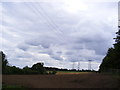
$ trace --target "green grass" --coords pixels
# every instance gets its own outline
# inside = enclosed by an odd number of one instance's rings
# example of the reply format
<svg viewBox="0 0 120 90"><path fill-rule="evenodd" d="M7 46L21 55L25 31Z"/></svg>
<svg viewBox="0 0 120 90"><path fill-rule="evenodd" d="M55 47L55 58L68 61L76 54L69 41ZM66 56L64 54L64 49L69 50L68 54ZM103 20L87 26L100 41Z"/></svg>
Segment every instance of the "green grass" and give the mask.
<svg viewBox="0 0 120 90"><path fill-rule="evenodd" d="M3 84L2 86L2 90L28 90L26 88L18 85L7 85Z"/></svg>
<svg viewBox="0 0 120 90"><path fill-rule="evenodd" d="M58 71L56 72L67 73L80 73L82 72L72 71Z"/></svg>
<svg viewBox="0 0 120 90"><path fill-rule="evenodd" d="M113 77L118 79L119 81L120 79L120 75L112 74Z"/></svg>
<svg viewBox="0 0 120 90"><path fill-rule="evenodd" d="M72 71L57 71L58 76L60 74L81 74L90 73L88 72L84 72Z"/></svg>

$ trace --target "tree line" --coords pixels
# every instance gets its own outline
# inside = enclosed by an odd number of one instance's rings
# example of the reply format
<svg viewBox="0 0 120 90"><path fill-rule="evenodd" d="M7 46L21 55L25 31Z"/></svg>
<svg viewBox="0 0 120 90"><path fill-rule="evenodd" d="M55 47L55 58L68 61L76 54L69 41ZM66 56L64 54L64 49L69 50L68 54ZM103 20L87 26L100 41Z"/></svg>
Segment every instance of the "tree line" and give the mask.
<svg viewBox="0 0 120 90"><path fill-rule="evenodd" d="M116 38L114 38L115 40L115 44L114 42L113 47L109 48L106 55L103 60L100 66L100 67L99 71L102 72L104 72L110 69L114 69L119 70L120 68L120 26L118 26L118 32L116 32L117 36L116 34Z"/></svg>
<svg viewBox="0 0 120 90"><path fill-rule="evenodd" d="M5 54L1 51L0 54L0 59L3 59L1 60L2 62L2 74L56 74L56 72L53 68L52 70L48 72L48 70L44 67L44 63L37 63L33 65L31 66L33 67L30 67L26 66L21 69L18 67L14 66L10 66L7 59Z"/></svg>
<svg viewBox="0 0 120 90"><path fill-rule="evenodd" d="M57 71L69 71L74 72L72 71L77 72L96 72L94 70L90 71L92 70L85 70L81 69L83 70L69 69L65 69L53 67L44 67L44 63L37 63L33 65L31 66L33 67L30 67L26 66L21 69L21 68L14 66L10 66L5 54L1 51L0 54L0 59L2 62L2 74L50 74L48 75L52 74L52 75L57 73Z"/></svg>

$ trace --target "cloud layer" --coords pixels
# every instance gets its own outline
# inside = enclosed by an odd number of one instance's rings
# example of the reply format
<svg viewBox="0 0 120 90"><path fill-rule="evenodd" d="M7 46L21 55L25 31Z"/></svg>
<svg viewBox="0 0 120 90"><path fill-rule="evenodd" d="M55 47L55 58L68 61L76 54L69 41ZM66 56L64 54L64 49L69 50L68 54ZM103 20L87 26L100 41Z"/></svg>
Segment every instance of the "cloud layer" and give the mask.
<svg viewBox="0 0 120 90"><path fill-rule="evenodd" d="M27 65L29 66L37 62L44 62L46 66L51 66L63 68L72 68L73 61L77 64L79 61L84 64L81 64L81 68L86 69L87 67L87 60L93 60L93 69L98 69L99 65L106 53L108 48L111 47L114 42L113 39L115 37L115 33L117 30L117 3L115 2L89 2L85 1L73 3L73 1L71 0L71 3L65 2L67 1L51 2L47 1L47 2L12 2L3 2L2 5L2 17L3 15L1 27L2 25L2 34L0 37L2 40L2 45L1 50L3 50L7 54L9 62L13 65L18 65L16 66L22 67Z"/></svg>

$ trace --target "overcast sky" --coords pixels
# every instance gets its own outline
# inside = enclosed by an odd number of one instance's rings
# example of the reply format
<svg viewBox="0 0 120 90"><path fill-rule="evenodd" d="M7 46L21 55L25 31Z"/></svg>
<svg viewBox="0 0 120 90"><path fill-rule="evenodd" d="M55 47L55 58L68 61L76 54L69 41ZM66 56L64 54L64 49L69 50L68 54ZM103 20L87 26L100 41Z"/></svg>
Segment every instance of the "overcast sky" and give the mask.
<svg viewBox="0 0 120 90"><path fill-rule="evenodd" d="M38 62L42 62L47 66L63 68L67 68L69 69L73 68L73 61L76 69L79 61L80 63L80 69L88 69L88 60L93 60L92 63L92 69L98 70L99 66L107 51L112 45L114 42L113 38L115 37L115 33L118 29L117 30L118 22L118 0L90 0L76 0L41 0L34 2L31 0L31 2L26 1L22 2L20 0L16 0L19 2L12 1L10 2L6 1L2 2L0 7L0 16L2 16L0 19L0 25L2 29L0 29L0 38L2 42L2 46L0 48L7 56L8 61L12 65L18 66L19 67L30 66Z"/></svg>

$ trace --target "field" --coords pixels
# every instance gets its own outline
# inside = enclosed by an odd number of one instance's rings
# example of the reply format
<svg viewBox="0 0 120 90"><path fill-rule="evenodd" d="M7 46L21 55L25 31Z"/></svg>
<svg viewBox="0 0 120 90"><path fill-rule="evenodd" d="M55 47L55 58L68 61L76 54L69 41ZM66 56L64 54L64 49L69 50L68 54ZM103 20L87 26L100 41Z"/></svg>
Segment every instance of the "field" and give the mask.
<svg viewBox="0 0 120 90"><path fill-rule="evenodd" d="M65 71L62 75L62 72L58 72L60 73L57 73L57 75L3 75L3 83L7 85L20 85L27 88L118 88L119 86L119 80L116 78L110 75L107 75L95 73L89 73L87 72L83 73L84 72L77 74L79 73L75 74L76 73L64 74L66 73Z"/></svg>
<svg viewBox="0 0 120 90"><path fill-rule="evenodd" d="M86 74L91 72L83 72L71 71L59 71L55 74L57 75L61 75L70 74Z"/></svg>

